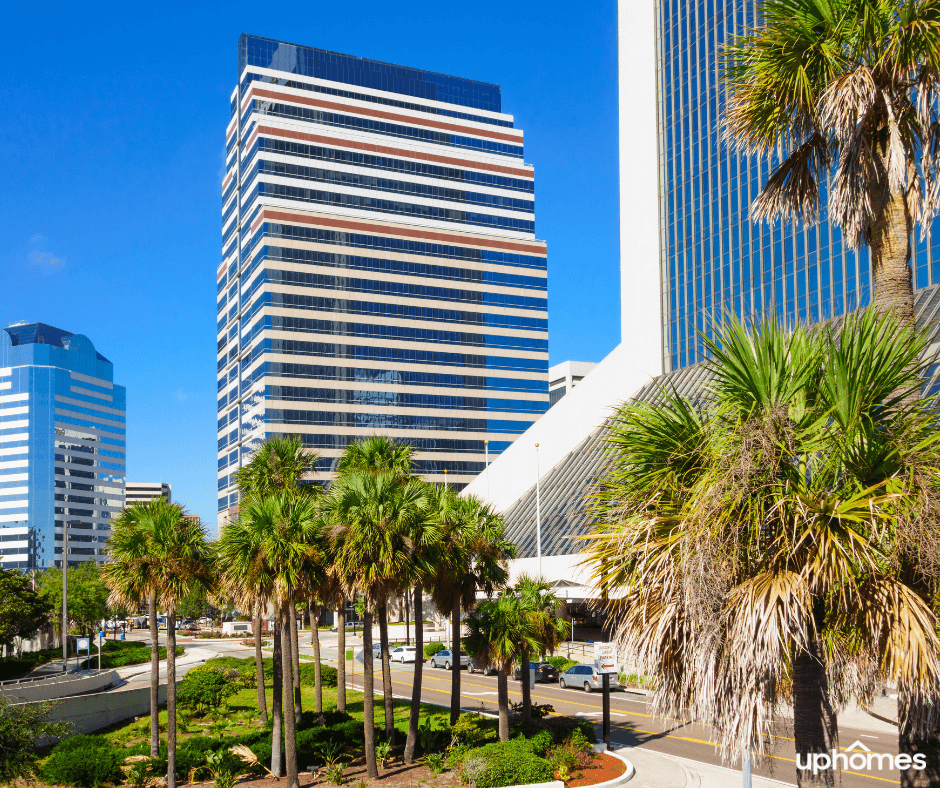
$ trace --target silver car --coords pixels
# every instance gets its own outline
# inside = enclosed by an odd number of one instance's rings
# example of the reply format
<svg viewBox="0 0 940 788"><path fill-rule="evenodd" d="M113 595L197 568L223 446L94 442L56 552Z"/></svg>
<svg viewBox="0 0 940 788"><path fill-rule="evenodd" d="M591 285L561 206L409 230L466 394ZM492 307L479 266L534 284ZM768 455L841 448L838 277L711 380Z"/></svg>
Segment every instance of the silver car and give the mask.
<svg viewBox="0 0 940 788"><path fill-rule="evenodd" d="M559 677L559 687L564 688L582 688L586 692L603 689L603 674L598 673L594 666L584 664L571 667ZM616 676L611 676L610 687L611 691L622 689Z"/></svg>
<svg viewBox="0 0 940 788"><path fill-rule="evenodd" d="M448 649L439 652L430 658L430 664L433 668L442 667L446 670L450 670L455 661L453 651ZM459 657L460 662L459 667L464 667L468 665L469 659L468 654L461 653Z"/></svg>

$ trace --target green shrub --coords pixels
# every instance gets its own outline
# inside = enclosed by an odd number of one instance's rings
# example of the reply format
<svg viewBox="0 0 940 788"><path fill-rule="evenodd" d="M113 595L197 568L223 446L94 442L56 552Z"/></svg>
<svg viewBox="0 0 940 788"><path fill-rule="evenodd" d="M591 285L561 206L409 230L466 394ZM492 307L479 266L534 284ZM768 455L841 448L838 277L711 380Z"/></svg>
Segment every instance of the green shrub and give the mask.
<svg viewBox="0 0 940 788"><path fill-rule="evenodd" d="M467 712L461 714L455 724L451 728L452 739L458 745L466 745L470 747L476 747L498 738L498 720L487 718L476 712L471 713Z"/></svg>
<svg viewBox="0 0 940 788"><path fill-rule="evenodd" d="M42 778L49 783L95 788L106 783L120 783L124 777L120 767L120 756L118 751L103 737L79 735L65 739L54 747L42 770Z"/></svg>
<svg viewBox="0 0 940 788"><path fill-rule="evenodd" d="M554 666L561 673L566 672L569 668L579 664L576 660L572 660L561 656L552 656L545 659L545 661Z"/></svg>
<svg viewBox="0 0 940 788"><path fill-rule="evenodd" d="M473 784L478 788L492 788L546 782L553 779L553 767L549 761L535 754L531 749L528 741L520 737L510 741L487 744L482 747L469 750L464 756L459 766L463 779Z"/></svg>
<svg viewBox="0 0 940 788"><path fill-rule="evenodd" d="M255 663L253 658L247 659L240 659L232 657L216 657L207 661L202 668L237 670L244 675L250 672L252 676L251 687L255 687ZM299 666L301 685L306 686L313 686L315 682L315 663L302 661ZM323 687L335 688L337 684L337 677L336 668L323 664L321 668L321 679ZM267 657L262 660L263 671L269 687L273 677L273 657Z"/></svg>
<svg viewBox="0 0 940 788"><path fill-rule="evenodd" d="M216 709L238 690L238 685L220 671L216 670L189 671L178 686L177 695L177 700L180 706L189 710L206 712L212 709Z"/></svg>
<svg viewBox="0 0 940 788"><path fill-rule="evenodd" d="M47 718L55 706L53 702L14 705L9 698L0 696L0 784L11 784L19 778L28 780L36 773L38 761L36 746L37 740L47 737L62 737L67 731L68 726L63 722L50 723Z"/></svg>
<svg viewBox="0 0 940 788"><path fill-rule="evenodd" d="M445 648L444 644L440 642L435 642L424 645L423 652L425 658L429 659L441 651Z"/></svg>

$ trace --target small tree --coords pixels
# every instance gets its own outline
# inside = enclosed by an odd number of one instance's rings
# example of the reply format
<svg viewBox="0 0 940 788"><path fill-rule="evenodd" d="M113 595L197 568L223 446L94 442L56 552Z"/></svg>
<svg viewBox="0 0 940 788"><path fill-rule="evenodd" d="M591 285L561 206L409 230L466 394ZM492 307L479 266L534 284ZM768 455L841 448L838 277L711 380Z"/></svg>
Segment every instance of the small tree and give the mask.
<svg viewBox="0 0 940 788"><path fill-rule="evenodd" d="M37 742L44 738L63 737L67 732L67 724L63 722L50 722L47 717L57 704L50 702L14 705L8 698L0 696L0 783L9 785L18 779L28 780L36 774L38 762L36 751Z"/></svg>
<svg viewBox="0 0 940 788"><path fill-rule="evenodd" d="M69 618L77 623L82 633L86 634L95 631L100 621L108 617L108 601L109 591L101 575L100 566L94 561L86 561L76 567L70 568L67 576L68 590L68 608ZM49 568L39 578L39 593L51 606L52 610L61 610L62 602L62 571L58 568Z"/></svg>
<svg viewBox="0 0 940 788"><path fill-rule="evenodd" d="M34 591L28 578L16 571L0 569L0 646L13 646L17 638L29 638L35 635L39 628L48 623L52 607L49 602Z"/></svg>

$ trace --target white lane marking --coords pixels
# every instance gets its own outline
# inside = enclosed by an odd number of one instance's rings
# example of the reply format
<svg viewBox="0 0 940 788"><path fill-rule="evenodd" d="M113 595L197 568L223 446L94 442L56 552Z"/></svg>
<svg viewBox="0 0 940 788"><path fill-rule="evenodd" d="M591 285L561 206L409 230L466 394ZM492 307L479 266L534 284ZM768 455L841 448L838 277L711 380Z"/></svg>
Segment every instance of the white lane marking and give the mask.
<svg viewBox="0 0 940 788"><path fill-rule="evenodd" d="M498 692L492 691L487 691L485 692L462 692L461 694L465 695L474 696L493 696L498 695Z"/></svg>

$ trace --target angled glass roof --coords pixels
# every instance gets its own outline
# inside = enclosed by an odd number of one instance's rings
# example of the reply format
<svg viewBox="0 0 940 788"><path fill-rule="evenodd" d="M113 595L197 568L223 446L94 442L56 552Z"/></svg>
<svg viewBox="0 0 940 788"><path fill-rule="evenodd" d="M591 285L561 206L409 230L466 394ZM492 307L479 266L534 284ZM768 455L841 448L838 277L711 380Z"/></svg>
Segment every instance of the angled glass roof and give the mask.
<svg viewBox="0 0 940 788"><path fill-rule="evenodd" d="M585 543L575 537L588 533L592 524L586 505L608 462L608 449L604 440L607 430L606 425L595 430L540 480L542 555L567 555L585 551ZM520 558L536 557L537 553L536 538L536 490L534 485L503 514L508 537L518 548ZM700 362L660 376L638 390L631 400L653 402L660 399L663 390L672 390L692 401L700 396L708 379L706 369ZM931 354L940 352L940 284L915 291L915 313L917 326L929 332ZM933 396L940 392L940 362L932 364L924 373L924 396Z"/></svg>
<svg viewBox="0 0 940 788"><path fill-rule="evenodd" d="M66 340L76 335L73 333L38 321L37 323L25 323L12 325L4 329L11 337L15 346L31 344L45 344L62 348L68 348ZM110 363L102 354L95 352L98 359Z"/></svg>

